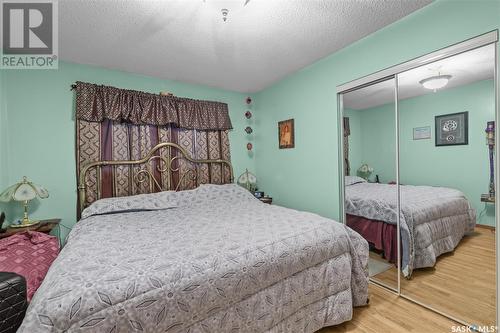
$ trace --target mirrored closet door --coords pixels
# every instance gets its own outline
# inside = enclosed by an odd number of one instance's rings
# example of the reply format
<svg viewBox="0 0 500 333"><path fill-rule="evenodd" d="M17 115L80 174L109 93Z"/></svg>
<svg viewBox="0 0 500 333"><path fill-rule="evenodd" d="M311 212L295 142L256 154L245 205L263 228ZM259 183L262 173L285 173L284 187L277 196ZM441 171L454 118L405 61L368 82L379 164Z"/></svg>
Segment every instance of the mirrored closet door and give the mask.
<svg viewBox="0 0 500 333"><path fill-rule="evenodd" d="M398 75L399 156L400 194L401 208L400 212L402 249L401 294L467 323L483 326L495 325L496 318L495 231L495 190L493 172L495 116L495 44L490 44L409 70ZM412 237L405 233L409 230L413 233Z"/></svg>
<svg viewBox="0 0 500 333"><path fill-rule="evenodd" d="M352 229L356 231L368 241L370 248L370 256L368 265L370 278L375 282L397 291L398 283L397 259L398 255L397 244L397 207L396 142L397 138L396 131L395 103L396 99L396 83L393 77L354 90L343 94L344 149L345 199L345 223ZM378 207L374 208L373 203L382 195L387 199L388 203L385 207Z"/></svg>
<svg viewBox="0 0 500 333"><path fill-rule="evenodd" d="M340 134L342 171L341 179L344 223L366 239L370 247L369 274L372 282L385 287L405 298L460 323L484 332L496 331L497 259L497 247L496 228L498 224L496 194L498 190L498 147L499 137L497 133L498 107L498 30L485 34L350 82L338 87Z"/></svg>

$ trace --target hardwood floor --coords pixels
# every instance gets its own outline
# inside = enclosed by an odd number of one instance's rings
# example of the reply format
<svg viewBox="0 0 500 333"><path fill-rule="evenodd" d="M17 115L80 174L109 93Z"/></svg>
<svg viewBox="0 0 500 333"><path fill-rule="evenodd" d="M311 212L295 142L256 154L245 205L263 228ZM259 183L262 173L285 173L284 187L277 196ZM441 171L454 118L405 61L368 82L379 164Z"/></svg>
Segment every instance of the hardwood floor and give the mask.
<svg viewBox="0 0 500 333"><path fill-rule="evenodd" d="M368 306L354 309L353 319L351 321L323 329L315 333L342 333L346 332L355 333L397 333L401 332L428 333L451 332L451 327L458 324L444 317L395 295L376 285L370 284L370 303Z"/></svg>
<svg viewBox="0 0 500 333"><path fill-rule="evenodd" d="M495 275L495 230L477 227L473 234L464 238L454 252L440 256L434 268L420 269L415 271L411 280L401 279L402 293L415 299L472 324L491 325L495 322L495 296L496 292ZM322 329L316 333L339 333L343 332L362 333L417 332L452 332L452 326L460 325L453 321L393 294L383 288L370 283L370 305L362 308L354 308L353 320L339 325ZM392 269L376 276L379 280L392 285L397 283L397 270Z"/></svg>
<svg viewBox="0 0 500 333"><path fill-rule="evenodd" d="M462 239L454 252L442 255L438 259L434 268L418 269L414 272L411 281L401 277L401 293L441 311L472 324L493 325L496 318L495 300L496 291L495 272L496 268L495 261L495 230L477 227L473 234ZM397 285L397 269L392 269L377 275L376 279L391 285Z"/></svg>

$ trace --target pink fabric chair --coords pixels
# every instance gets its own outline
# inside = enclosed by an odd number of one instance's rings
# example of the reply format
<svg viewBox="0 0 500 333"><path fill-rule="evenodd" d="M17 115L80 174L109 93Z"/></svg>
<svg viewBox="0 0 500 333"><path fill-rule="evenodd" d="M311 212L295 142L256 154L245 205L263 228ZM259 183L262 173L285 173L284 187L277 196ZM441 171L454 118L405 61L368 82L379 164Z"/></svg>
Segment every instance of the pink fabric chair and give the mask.
<svg viewBox="0 0 500 333"><path fill-rule="evenodd" d="M26 231L0 240L0 271L11 272L24 276L27 282L27 297L29 302L40 285L44 278L50 266L59 253L59 243L57 238L40 232Z"/></svg>

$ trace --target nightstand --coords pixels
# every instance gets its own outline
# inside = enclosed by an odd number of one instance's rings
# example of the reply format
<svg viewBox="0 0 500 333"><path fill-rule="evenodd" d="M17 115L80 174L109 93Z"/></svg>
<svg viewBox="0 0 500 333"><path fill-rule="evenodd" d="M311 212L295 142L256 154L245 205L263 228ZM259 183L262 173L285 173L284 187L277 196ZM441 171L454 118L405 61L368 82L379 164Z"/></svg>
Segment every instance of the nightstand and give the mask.
<svg viewBox="0 0 500 333"><path fill-rule="evenodd" d="M55 219L40 220L39 224L38 224L31 226L20 228L14 228L8 227L5 233L0 233L0 239L3 238L11 236L17 233L28 231L34 231L41 232L49 234L54 228L59 227L59 224L61 220L57 218Z"/></svg>
<svg viewBox="0 0 500 333"><path fill-rule="evenodd" d="M272 204L272 197L263 197L258 199L260 200L260 201L267 204Z"/></svg>
<svg viewBox="0 0 500 333"><path fill-rule="evenodd" d="M480 202L481 200L481 202L490 203L495 203L495 196L491 196L491 194L481 194Z"/></svg>

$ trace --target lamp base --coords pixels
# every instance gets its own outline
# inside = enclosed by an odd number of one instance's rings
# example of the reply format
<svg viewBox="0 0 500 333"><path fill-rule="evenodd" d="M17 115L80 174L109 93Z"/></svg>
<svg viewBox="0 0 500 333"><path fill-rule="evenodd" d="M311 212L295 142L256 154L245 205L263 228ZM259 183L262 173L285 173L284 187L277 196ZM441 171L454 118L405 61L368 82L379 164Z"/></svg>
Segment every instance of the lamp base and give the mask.
<svg viewBox="0 0 500 333"><path fill-rule="evenodd" d="M39 221L35 221L27 219L23 219L21 223L19 224L12 224L8 227L13 228L19 228L28 227L39 224Z"/></svg>

